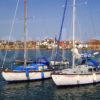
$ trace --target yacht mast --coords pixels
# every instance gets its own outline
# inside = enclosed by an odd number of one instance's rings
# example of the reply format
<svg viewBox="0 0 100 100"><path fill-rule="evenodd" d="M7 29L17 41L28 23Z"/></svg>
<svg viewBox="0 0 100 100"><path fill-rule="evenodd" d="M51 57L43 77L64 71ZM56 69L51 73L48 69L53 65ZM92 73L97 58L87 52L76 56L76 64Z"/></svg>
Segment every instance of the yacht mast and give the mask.
<svg viewBox="0 0 100 100"><path fill-rule="evenodd" d="M75 16L76 6L75 8L76 4L76 0L73 0L73 30L72 28L73 32L72 31L73 35L73 51L75 47ZM74 69L75 65L75 58L73 54L73 56L72 66Z"/></svg>
<svg viewBox="0 0 100 100"><path fill-rule="evenodd" d="M24 67L26 67L27 61L26 56L27 58L27 45L26 47L27 43L26 45L27 33L27 9L26 5L27 7L27 2L26 1L28 0L24 0L24 35L25 33L24 38Z"/></svg>

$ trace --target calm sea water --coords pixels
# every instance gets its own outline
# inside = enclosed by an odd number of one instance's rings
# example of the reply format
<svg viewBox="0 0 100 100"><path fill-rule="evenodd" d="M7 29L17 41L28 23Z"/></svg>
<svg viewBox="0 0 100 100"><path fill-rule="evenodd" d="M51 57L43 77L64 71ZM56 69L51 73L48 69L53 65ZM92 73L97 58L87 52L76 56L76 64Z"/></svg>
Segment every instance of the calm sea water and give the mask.
<svg viewBox="0 0 100 100"><path fill-rule="evenodd" d="M0 74L0 100L100 100L100 83L93 85L89 85L77 87L60 87L60 88L56 86L52 80L52 79L45 80L41 81L37 81L26 83L15 83L9 84L3 80L3 79ZM48 51L44 50L42 51L38 53L37 52L37 56L45 56L49 59L50 59L51 51ZM8 57L6 61L6 67L8 67L11 63L9 62L14 59L13 56L15 56L12 51L9 51L9 56L6 57ZM30 51L29 54L31 58L31 59L35 59L31 57L34 57L32 56L36 57L36 51ZM23 52L21 51L16 54L16 57L22 59ZM66 57L70 60L70 52L68 51L65 52ZM1 51L0 56L1 63L2 65L2 60L4 52L5 51ZM99 55L94 59L97 59L97 61L100 61L100 55ZM88 52L92 52L94 51L90 51Z"/></svg>

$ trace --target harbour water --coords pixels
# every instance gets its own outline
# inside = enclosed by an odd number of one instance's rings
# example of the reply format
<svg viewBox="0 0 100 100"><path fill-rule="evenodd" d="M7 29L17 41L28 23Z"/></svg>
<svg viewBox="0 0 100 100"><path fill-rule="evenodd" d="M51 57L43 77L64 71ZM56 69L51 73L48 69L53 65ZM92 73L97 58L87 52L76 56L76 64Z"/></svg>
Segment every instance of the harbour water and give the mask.
<svg viewBox="0 0 100 100"><path fill-rule="evenodd" d="M73 87L57 87L52 80L52 79L45 80L41 81L37 81L25 83L13 83L9 84L3 80L3 79L0 74L0 100L100 100L100 83L92 85L81 86ZM41 51L38 51L37 56L39 55L44 56L45 56L49 59L50 59L51 51L49 50L45 50ZM5 65L7 68L13 58L14 55L13 55L12 51L9 51L9 55L10 55L7 60L6 62L7 64ZM35 56L36 58L36 51L30 51L29 54L30 58L31 57ZM70 60L70 52L68 51L66 51L65 54L68 60L69 58ZM15 56L17 57L21 58L21 57L23 53L23 52L20 51L17 55L19 55L20 52L20 57L19 56ZM99 55L96 57L97 61L100 61L100 55ZM0 56L1 59L4 51L1 51L0 55L1 57ZM91 51L89 52L93 52L95 51Z"/></svg>

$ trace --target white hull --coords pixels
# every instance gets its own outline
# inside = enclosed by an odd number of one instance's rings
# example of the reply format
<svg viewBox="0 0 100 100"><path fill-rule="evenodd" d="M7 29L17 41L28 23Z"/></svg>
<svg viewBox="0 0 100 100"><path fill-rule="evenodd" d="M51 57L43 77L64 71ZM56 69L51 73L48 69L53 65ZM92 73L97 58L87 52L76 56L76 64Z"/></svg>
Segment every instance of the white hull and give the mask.
<svg viewBox="0 0 100 100"><path fill-rule="evenodd" d="M3 78L7 81L11 82L16 81L28 81L35 80L44 79L52 77L51 76L52 71L43 71L45 72L37 71L33 71L29 72L29 76L27 78L26 73L27 72L19 72L7 71L3 71L2 74Z"/></svg>
<svg viewBox="0 0 100 100"><path fill-rule="evenodd" d="M100 82L100 73L94 73L92 74L52 74L52 78L54 82L57 86L62 86L75 85L81 85L95 83Z"/></svg>

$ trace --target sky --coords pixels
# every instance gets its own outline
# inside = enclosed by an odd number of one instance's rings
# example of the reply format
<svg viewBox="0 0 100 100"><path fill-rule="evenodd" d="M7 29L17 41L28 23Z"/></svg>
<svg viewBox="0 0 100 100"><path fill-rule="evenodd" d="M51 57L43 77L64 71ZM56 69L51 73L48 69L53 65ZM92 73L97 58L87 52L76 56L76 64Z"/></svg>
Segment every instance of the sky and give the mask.
<svg viewBox="0 0 100 100"><path fill-rule="evenodd" d="M27 27L28 32L28 36L27 36L29 40L38 40L48 38L54 38L59 36L59 33L61 25L62 16L64 8L65 0L27 0L27 21L28 29ZM76 25L75 39L78 40L86 40L84 41L91 39L99 39L100 41L100 0L76 0L76 21L75 25ZM18 0L0 0L0 39L8 39L11 29L13 19L17 2ZM24 9L23 11L24 0L19 0L19 4L18 7L16 17L14 24L13 30L11 36L11 40L15 40L14 41L23 39L24 35L24 27L23 29L24 23ZM62 40L68 40L72 39L72 1L74 0L67 0L67 7L65 19L63 27L62 38Z"/></svg>

